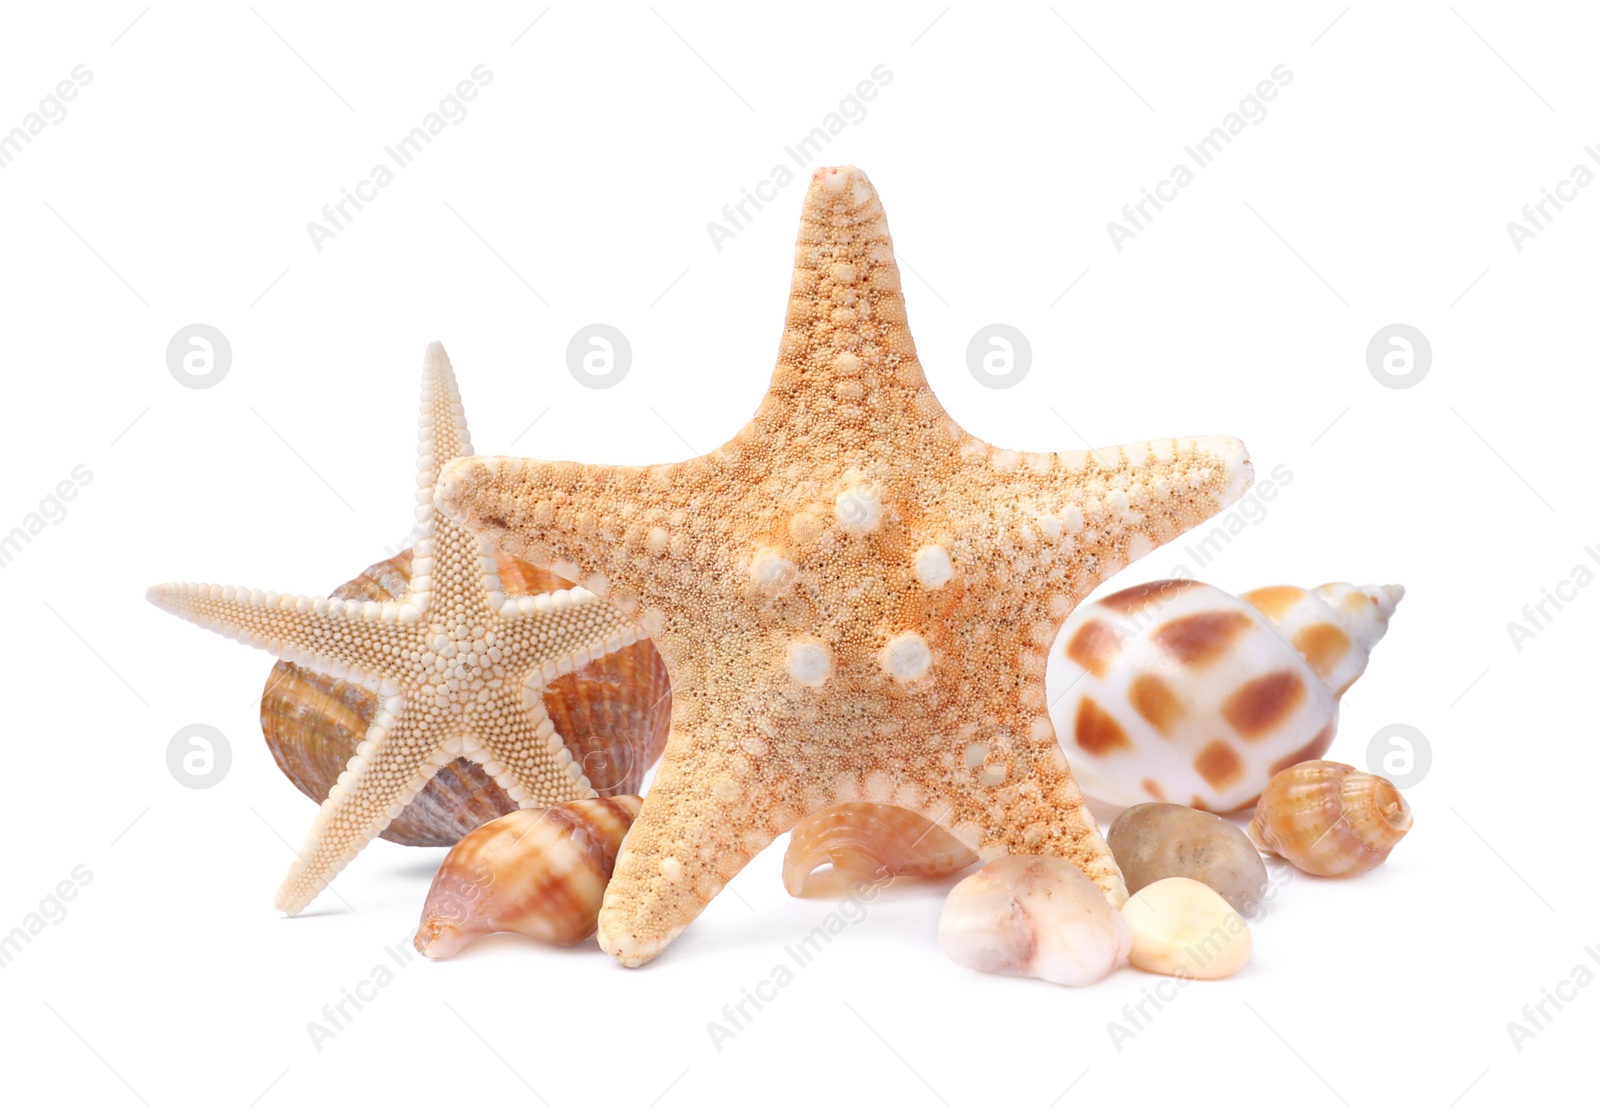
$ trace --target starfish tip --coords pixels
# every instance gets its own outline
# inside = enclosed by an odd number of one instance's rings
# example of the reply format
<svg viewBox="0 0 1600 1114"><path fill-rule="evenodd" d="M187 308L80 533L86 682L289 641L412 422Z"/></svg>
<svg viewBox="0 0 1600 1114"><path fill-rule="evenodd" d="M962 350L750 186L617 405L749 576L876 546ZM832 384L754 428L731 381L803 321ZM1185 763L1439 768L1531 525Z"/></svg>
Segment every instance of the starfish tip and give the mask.
<svg viewBox="0 0 1600 1114"><path fill-rule="evenodd" d="M857 166L821 166L811 177L810 210L814 213L819 210L841 210L840 215L860 210L876 200L878 195L866 173Z"/></svg>
<svg viewBox="0 0 1600 1114"><path fill-rule="evenodd" d="M482 489L494 470L486 458L474 457L460 457L448 461L440 471L433 489L434 505L460 525L464 524L468 516L463 505L465 500Z"/></svg>

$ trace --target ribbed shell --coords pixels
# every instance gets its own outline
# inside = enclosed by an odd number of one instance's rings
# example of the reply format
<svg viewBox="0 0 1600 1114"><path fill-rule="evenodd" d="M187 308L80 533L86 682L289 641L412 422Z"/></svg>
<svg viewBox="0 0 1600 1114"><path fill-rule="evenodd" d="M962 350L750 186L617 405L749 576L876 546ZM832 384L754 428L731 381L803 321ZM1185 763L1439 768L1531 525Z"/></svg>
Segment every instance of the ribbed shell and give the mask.
<svg viewBox="0 0 1600 1114"><path fill-rule="evenodd" d="M976 855L946 830L918 813L895 806L853 801L824 809L801 820L793 829L783 864L783 881L788 892L797 897L824 896L888 876L930 878L945 876L975 863ZM826 874L812 875L813 869L830 862L833 870Z"/></svg>
<svg viewBox="0 0 1600 1114"><path fill-rule="evenodd" d="M605 798L591 798L549 808L518 810L486 823L463 838L446 856L430 888L414 943L418 951L435 958L447 958L473 939L495 932L512 932L561 946L574 945L594 933L603 896L613 870L616 854L643 801L637 794Z"/></svg>
<svg viewBox="0 0 1600 1114"><path fill-rule="evenodd" d="M1384 862L1395 845L1412 828L1413 816L1399 791L1386 779L1342 763L1320 760L1301 763L1277 774L1268 785L1247 830L1251 840L1262 850L1280 856L1307 873L1320 876L1346 876L1362 873Z"/></svg>
<svg viewBox="0 0 1600 1114"><path fill-rule="evenodd" d="M600 797L634 793L665 745L670 715L669 683L665 666L649 641L641 640L551 682L545 689L546 712ZM282 772L307 796L320 803L360 744L378 707L370 690L281 661L271 671L261 702L261 725L269 749ZM483 823L516 809L516 804L475 762L459 757L444 767L381 834L385 840L412 846L450 846ZM370 567L329 594L334 598L388 601L405 593L410 577L412 552L408 550ZM496 551L497 572L506 594L533 594L573 587L571 582Z"/></svg>

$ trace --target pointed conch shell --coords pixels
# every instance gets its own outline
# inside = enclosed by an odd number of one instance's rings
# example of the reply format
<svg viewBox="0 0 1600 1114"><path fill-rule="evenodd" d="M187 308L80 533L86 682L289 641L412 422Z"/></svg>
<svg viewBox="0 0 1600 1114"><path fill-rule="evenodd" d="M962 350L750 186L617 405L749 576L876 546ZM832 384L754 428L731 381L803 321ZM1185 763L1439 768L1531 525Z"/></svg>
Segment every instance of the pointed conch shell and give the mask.
<svg viewBox="0 0 1600 1114"><path fill-rule="evenodd" d="M414 943L418 951L432 958L447 958L478 937L497 932L514 932L563 947L578 943L595 932L601 901L614 867L616 854L643 801L637 794L607 798L591 798L549 808L517 810L486 823L465 836L445 857L430 888Z"/></svg>
<svg viewBox="0 0 1600 1114"><path fill-rule="evenodd" d="M1403 797L1389 780L1342 763L1318 760L1300 763L1275 775L1264 792L1248 828L1248 835L1260 850L1280 856L1308 874L1331 877L1357 875L1380 865L1412 826L1413 817Z"/></svg>
<svg viewBox="0 0 1600 1114"><path fill-rule="evenodd" d="M589 663L545 685L543 699L555 733L559 734L599 797L638 792L643 775L665 746L670 715L669 682L665 667L650 641L640 640ZM379 706L372 691L286 661L274 665L262 695L260 719L267 745L280 769L307 796L321 803L365 737ZM443 767L380 834L383 839L412 846L450 846L483 823L516 809L516 804L479 764L459 756ZM389 601L406 593L413 555L409 549L374 565L330 594L332 598ZM571 582L498 551L494 556L503 590L511 594L534 594L574 587Z"/></svg>
<svg viewBox="0 0 1600 1114"><path fill-rule="evenodd" d="M799 898L833 895L863 883L894 877L938 878L976 863L977 856L944 828L913 811L895 806L863 802L851 802L824 809L801 820L793 829L783 864L783 883L790 894ZM831 872L811 873L824 863L831 863Z"/></svg>
<svg viewBox="0 0 1600 1114"><path fill-rule="evenodd" d="M1246 808L1257 799L1274 773L1326 753L1336 731L1340 695L1360 676L1404 592L1399 586L1327 584L1311 590L1285 586L1260 588L1237 597L1193 580L1167 580L1138 585L1083 605L1071 615L1052 645L1046 669L1046 697L1054 727L1076 779L1086 793L1118 805L1164 800L1220 813Z"/></svg>

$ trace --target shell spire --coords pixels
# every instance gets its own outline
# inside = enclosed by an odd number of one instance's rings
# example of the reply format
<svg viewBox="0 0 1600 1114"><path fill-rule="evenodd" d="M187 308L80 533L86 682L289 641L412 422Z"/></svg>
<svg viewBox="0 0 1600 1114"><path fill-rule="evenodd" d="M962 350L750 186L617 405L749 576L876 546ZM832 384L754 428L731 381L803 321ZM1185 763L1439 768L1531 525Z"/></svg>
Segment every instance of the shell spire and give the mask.
<svg viewBox="0 0 1600 1114"><path fill-rule="evenodd" d="M1360 587L1341 582L1323 584L1309 591L1292 586L1271 586L1244 593L1239 597L1269 620L1325 683L1340 697L1364 672L1372 649L1386 635L1389 620L1405 593L1400 585L1369 585Z"/></svg>

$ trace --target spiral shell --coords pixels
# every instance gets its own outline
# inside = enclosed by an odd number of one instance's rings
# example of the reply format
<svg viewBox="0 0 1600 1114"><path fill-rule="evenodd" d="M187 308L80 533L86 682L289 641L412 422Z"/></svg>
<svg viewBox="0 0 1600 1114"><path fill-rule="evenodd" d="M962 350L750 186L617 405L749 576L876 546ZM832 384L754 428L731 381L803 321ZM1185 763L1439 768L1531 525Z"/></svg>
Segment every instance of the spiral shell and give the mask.
<svg viewBox="0 0 1600 1114"><path fill-rule="evenodd" d="M669 683L664 663L648 641L641 640L551 682L543 693L547 713L599 797L634 793L665 745L670 714ZM309 798L321 803L360 745L379 706L371 691L284 661L274 665L261 698L261 725L269 749L282 772ZM485 822L515 810L516 804L477 763L458 757L443 768L381 834L385 840L412 846L450 846ZM412 572L410 549L373 566L329 594L334 598L388 601L404 594ZM573 587L570 582L496 550L495 558L501 583L507 594L533 594Z"/></svg>
<svg viewBox="0 0 1600 1114"><path fill-rule="evenodd" d="M1309 874L1332 877L1362 874L1384 862L1393 848L1411 828L1414 820L1407 804L1392 782L1342 763L1320 760L1301 763L1275 775L1263 794L1248 828L1248 835L1260 850L1278 855Z"/></svg>
<svg viewBox="0 0 1600 1114"><path fill-rule="evenodd" d="M425 904L414 944L418 951L433 958L448 958L476 938L496 932L512 932L564 947L576 944L595 932L603 895L614 868L616 854L643 801L637 794L606 798L591 798L543 809L517 810L487 822L464 837L447 855L436 874Z"/></svg>
<svg viewBox="0 0 1600 1114"><path fill-rule="evenodd" d="M1053 642L1046 669L1046 697L1053 723L1075 777L1086 793L1118 806L1162 800L1222 813L1246 808L1257 799L1274 773L1326 753L1336 731L1340 695L1360 676L1404 591L1399 587L1326 584L1312 590L1283 586L1260 588L1237 597L1193 580L1167 580L1138 585L1084 605L1071 615Z"/></svg>
<svg viewBox="0 0 1600 1114"><path fill-rule="evenodd" d="M917 813L897 806L852 801L821 810L802 819L793 829L783 864L783 882L789 893L797 897L815 897L840 893L856 885L889 877L938 878L958 871L976 862L976 855L947 830ZM831 872L811 873L825 862L831 863Z"/></svg>

